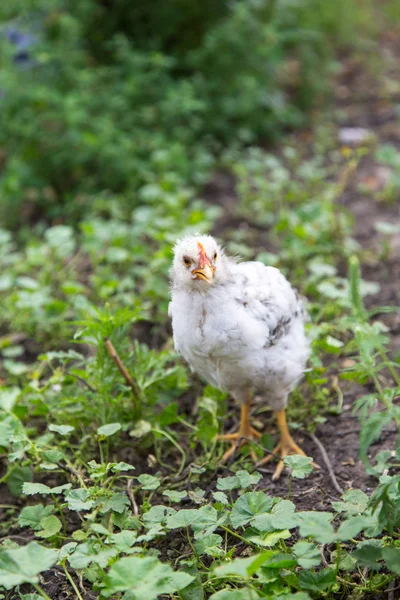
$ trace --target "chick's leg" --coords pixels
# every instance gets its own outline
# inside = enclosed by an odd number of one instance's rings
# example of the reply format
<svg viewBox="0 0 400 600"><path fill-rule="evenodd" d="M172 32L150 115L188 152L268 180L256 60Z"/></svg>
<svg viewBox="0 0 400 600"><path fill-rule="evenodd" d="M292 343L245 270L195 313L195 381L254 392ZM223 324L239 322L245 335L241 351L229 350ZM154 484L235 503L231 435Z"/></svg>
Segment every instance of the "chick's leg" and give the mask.
<svg viewBox="0 0 400 600"><path fill-rule="evenodd" d="M251 398L249 394L246 402L241 404L241 416L239 428L237 432L230 434L218 435L219 440L231 442L231 447L223 456L221 462L225 462L230 459L235 452L237 448L248 442L247 439L256 439L261 437L261 434L250 425L250 414ZM255 452L251 450L252 457L256 462L257 458Z"/></svg>
<svg viewBox="0 0 400 600"><path fill-rule="evenodd" d="M294 454L298 454L306 456L304 452L295 442L291 436L288 429L285 410L277 411L275 413L280 434L280 440L276 447L272 450L273 454L267 456L260 461L257 465L258 466L265 464L277 456L280 458L272 478L273 480L277 480L280 476L284 467L284 463L283 461L286 456Z"/></svg>

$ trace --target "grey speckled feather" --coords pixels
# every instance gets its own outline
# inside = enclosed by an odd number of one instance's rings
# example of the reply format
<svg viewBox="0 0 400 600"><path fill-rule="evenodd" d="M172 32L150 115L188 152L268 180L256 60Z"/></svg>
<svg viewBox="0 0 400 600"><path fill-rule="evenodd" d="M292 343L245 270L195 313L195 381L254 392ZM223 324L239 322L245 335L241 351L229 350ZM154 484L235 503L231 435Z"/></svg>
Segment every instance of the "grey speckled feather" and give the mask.
<svg viewBox="0 0 400 600"><path fill-rule="evenodd" d="M302 376L309 353L309 344L304 331L306 312L296 293L279 270L256 262L238 262L226 256L215 240L209 236L188 236L175 245L173 266L171 270L172 288L169 311L172 321L175 348L185 359L193 370L214 386L227 390L240 402L244 402L250 389L260 394L274 410L282 410L286 405L288 395ZM199 264L199 242L215 272L211 283L195 278L193 273ZM183 263L184 258L189 258L191 262L190 268Z"/></svg>

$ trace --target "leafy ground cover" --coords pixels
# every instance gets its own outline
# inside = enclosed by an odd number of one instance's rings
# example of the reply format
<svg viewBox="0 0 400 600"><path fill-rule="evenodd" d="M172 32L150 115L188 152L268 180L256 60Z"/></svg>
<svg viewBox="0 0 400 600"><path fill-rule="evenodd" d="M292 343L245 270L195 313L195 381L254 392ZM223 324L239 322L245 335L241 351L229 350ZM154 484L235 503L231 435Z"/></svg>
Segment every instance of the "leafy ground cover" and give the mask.
<svg viewBox="0 0 400 600"><path fill-rule="evenodd" d="M358 54L343 60L335 85L336 100L329 113L316 115L313 127L293 135L277 147L224 150L218 170L199 196L194 188L152 181L141 187L146 202L127 211L116 198L99 199L75 228L67 224L40 225L28 234L0 230L1 349L0 428L2 470L0 477L0 595L11 600L122 598L133 599L227 600L337 598L397 598L400 572L400 492L398 427L400 418L399 321L400 221L397 199L400 187L399 48L395 30L383 36L377 70L370 70ZM229 251L279 267L309 300L313 354L305 380L292 397L289 413L295 436L322 468L313 472L308 459L288 458L286 472L278 482L271 482L272 468L255 470L246 449L239 450L230 466L218 466L224 448L214 439L217 432L234 424L238 411L227 396L201 384L174 355L167 321L169 249L181 230L210 231L223 240ZM254 402L253 423L264 435L255 450L261 455L273 446L275 432L269 408ZM128 369L133 383L127 383L109 352L111 343Z"/></svg>

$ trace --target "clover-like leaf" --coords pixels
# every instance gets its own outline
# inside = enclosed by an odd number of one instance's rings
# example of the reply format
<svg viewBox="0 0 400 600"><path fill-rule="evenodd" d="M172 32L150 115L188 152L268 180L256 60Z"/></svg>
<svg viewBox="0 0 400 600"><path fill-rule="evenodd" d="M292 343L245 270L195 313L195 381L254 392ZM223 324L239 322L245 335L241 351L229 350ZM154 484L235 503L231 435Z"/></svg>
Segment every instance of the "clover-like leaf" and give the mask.
<svg viewBox="0 0 400 600"><path fill-rule="evenodd" d="M136 469L135 468L135 467L125 462L119 462L111 467L111 470L114 472L123 472Z"/></svg>
<svg viewBox="0 0 400 600"><path fill-rule="evenodd" d="M386 563L387 568L398 575L400 575L400 547L388 546L382 549L382 557Z"/></svg>
<svg viewBox="0 0 400 600"><path fill-rule="evenodd" d="M258 515L255 517L252 523L260 532L270 532L278 530L292 529L299 524L299 518L297 513L295 513L295 506L290 500L281 500L274 505L270 513L266 513Z"/></svg>
<svg viewBox="0 0 400 600"><path fill-rule="evenodd" d="M39 581L38 574L52 567L57 562L57 552L51 549L48 549L35 542L31 542L27 545L21 547L4 550L0 548L0 585L7 589L11 589L16 586L25 583L36 583Z"/></svg>
<svg viewBox="0 0 400 600"><path fill-rule="evenodd" d="M352 552L352 557L355 558L360 566L367 567L368 569L377 571L382 568L382 564L378 562L382 557L382 540L372 539L360 543L357 548L357 549Z"/></svg>
<svg viewBox="0 0 400 600"><path fill-rule="evenodd" d="M252 485L256 485L262 477L262 476L259 472L251 473L245 470L240 470L233 476L222 478L218 478L217 483L217 489L221 491L230 491L234 489L246 489Z"/></svg>
<svg viewBox="0 0 400 600"><path fill-rule="evenodd" d="M311 463L313 459L309 457L300 455L293 455L284 457L284 464L290 468L292 476L299 479L302 479L312 472L313 468Z"/></svg>
<svg viewBox="0 0 400 600"><path fill-rule="evenodd" d="M109 540L118 551L121 552L127 553L135 542L137 536L136 532L128 530L122 530L121 532L110 535Z"/></svg>
<svg viewBox="0 0 400 600"><path fill-rule="evenodd" d="M66 498L68 504L68 508L73 511L83 511L89 510L94 506L94 501L89 499L89 490L84 488L77 488L69 492Z"/></svg>
<svg viewBox="0 0 400 600"><path fill-rule="evenodd" d="M100 513L103 514L111 510L121 514L129 504L129 500L127 496L120 492L115 492L111 497L104 500L102 502L100 510Z"/></svg>
<svg viewBox="0 0 400 600"><path fill-rule="evenodd" d="M60 520L54 515L49 516L45 517L40 521L40 526L43 528L35 534L39 537L46 538L54 537L52 536L56 535L61 529L62 525Z"/></svg>
<svg viewBox="0 0 400 600"><path fill-rule="evenodd" d="M359 490L347 490L343 495L343 502L332 502L333 509L339 512L345 512L350 515L354 515L362 513L367 509L369 499L367 495L363 491Z"/></svg>
<svg viewBox="0 0 400 600"><path fill-rule="evenodd" d="M269 550L249 557L241 558L237 558L231 561L230 563L221 565L215 568L215 573L220 576L236 575L246 579L252 576L262 566L276 554L273 550Z"/></svg>
<svg viewBox="0 0 400 600"><path fill-rule="evenodd" d="M229 500L225 493L223 492L213 492L213 494L212 494L215 500L216 501L221 503L222 504L227 505L229 504Z"/></svg>
<svg viewBox="0 0 400 600"><path fill-rule="evenodd" d="M196 540L195 547L196 551L199 555L204 554L214 557L223 556L224 552L221 547L222 541L222 537L217 534L211 534L204 537L197 541Z"/></svg>
<svg viewBox="0 0 400 600"><path fill-rule="evenodd" d="M230 518L233 528L241 527L253 519L257 515L267 512L272 508L273 502L272 498L263 492L247 492L234 503Z"/></svg>
<svg viewBox="0 0 400 600"><path fill-rule="evenodd" d="M149 474L142 474L137 478L140 484L141 483L142 485L144 490L153 490L157 489L160 485L160 479L157 477L153 476Z"/></svg>
<svg viewBox="0 0 400 600"><path fill-rule="evenodd" d="M336 581L336 575L334 569L327 568L317 572L307 571L302 571L299 575L299 583L302 588L307 590L316 591L322 591L327 589L331 587Z"/></svg>
<svg viewBox="0 0 400 600"><path fill-rule="evenodd" d="M315 544L311 543L301 540L296 543L293 547L293 552L297 559L298 564L302 567L306 569L311 569L311 568L319 565L321 561L321 555L319 550Z"/></svg>
<svg viewBox="0 0 400 600"><path fill-rule="evenodd" d="M42 519L52 514L54 509L52 505L44 506L41 504L31 506L27 506L23 508L18 518L18 523L20 527L29 527L34 530L38 530L42 527L40 523Z"/></svg>
<svg viewBox="0 0 400 600"><path fill-rule="evenodd" d="M184 588L190 584L194 577L184 572L175 572L169 564L163 563L154 557L140 557L133 556L122 558L113 564L104 580L105 585L101 594L107 598L121 592L133 591L135 600L156 600L162 594L172 594Z"/></svg>
<svg viewBox="0 0 400 600"><path fill-rule="evenodd" d="M198 514L198 509L182 509L167 517L166 521L166 525L168 529L174 529L188 527L192 525L196 521Z"/></svg>
<svg viewBox="0 0 400 600"><path fill-rule="evenodd" d="M85 568L92 563L98 564L100 567L105 568L111 558L115 557L117 553L117 549L115 548L105 550L101 550L90 541L79 545L75 549L68 557L68 561L73 569L81 569Z"/></svg>
<svg viewBox="0 0 400 600"><path fill-rule="evenodd" d="M297 513L299 520L299 524L300 534L305 537L310 535L317 541L321 543L330 543L336 539L336 536L330 521L332 520L334 515L328 512L308 511Z"/></svg>
<svg viewBox="0 0 400 600"><path fill-rule="evenodd" d="M162 495L167 497L173 502L179 502L184 498L187 496L187 492L174 490L165 490Z"/></svg>
<svg viewBox="0 0 400 600"><path fill-rule="evenodd" d="M257 545L265 547L272 547L276 545L279 540L283 539L287 539L291 537L289 530L284 530L261 533L255 527L250 527L244 531L243 537L250 542Z"/></svg>

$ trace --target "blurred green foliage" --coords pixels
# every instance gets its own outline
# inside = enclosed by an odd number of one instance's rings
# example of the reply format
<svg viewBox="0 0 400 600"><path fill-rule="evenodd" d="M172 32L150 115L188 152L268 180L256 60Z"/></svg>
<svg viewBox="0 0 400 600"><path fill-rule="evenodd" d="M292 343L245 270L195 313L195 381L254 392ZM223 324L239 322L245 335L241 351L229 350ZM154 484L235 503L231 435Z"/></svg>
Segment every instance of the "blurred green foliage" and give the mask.
<svg viewBox="0 0 400 600"><path fill-rule="evenodd" d="M355 41L354 33L372 29L371 0L363 0L355 4L342 0L331 3L313 0L239 0L235 2L186 0L140 2L99 0L20 0L0 6L0 49L2 60L0 79L0 169L0 218L7 227L16 227L22 222L62 219L71 222L85 214L92 204L94 195L105 193L118 199L126 214L143 201L137 191L145 185L155 184L167 189L185 182L202 184L220 149L227 145L240 145L277 136L285 128L304 124L308 110L326 90L335 49ZM17 57L15 31L32 39Z"/></svg>

